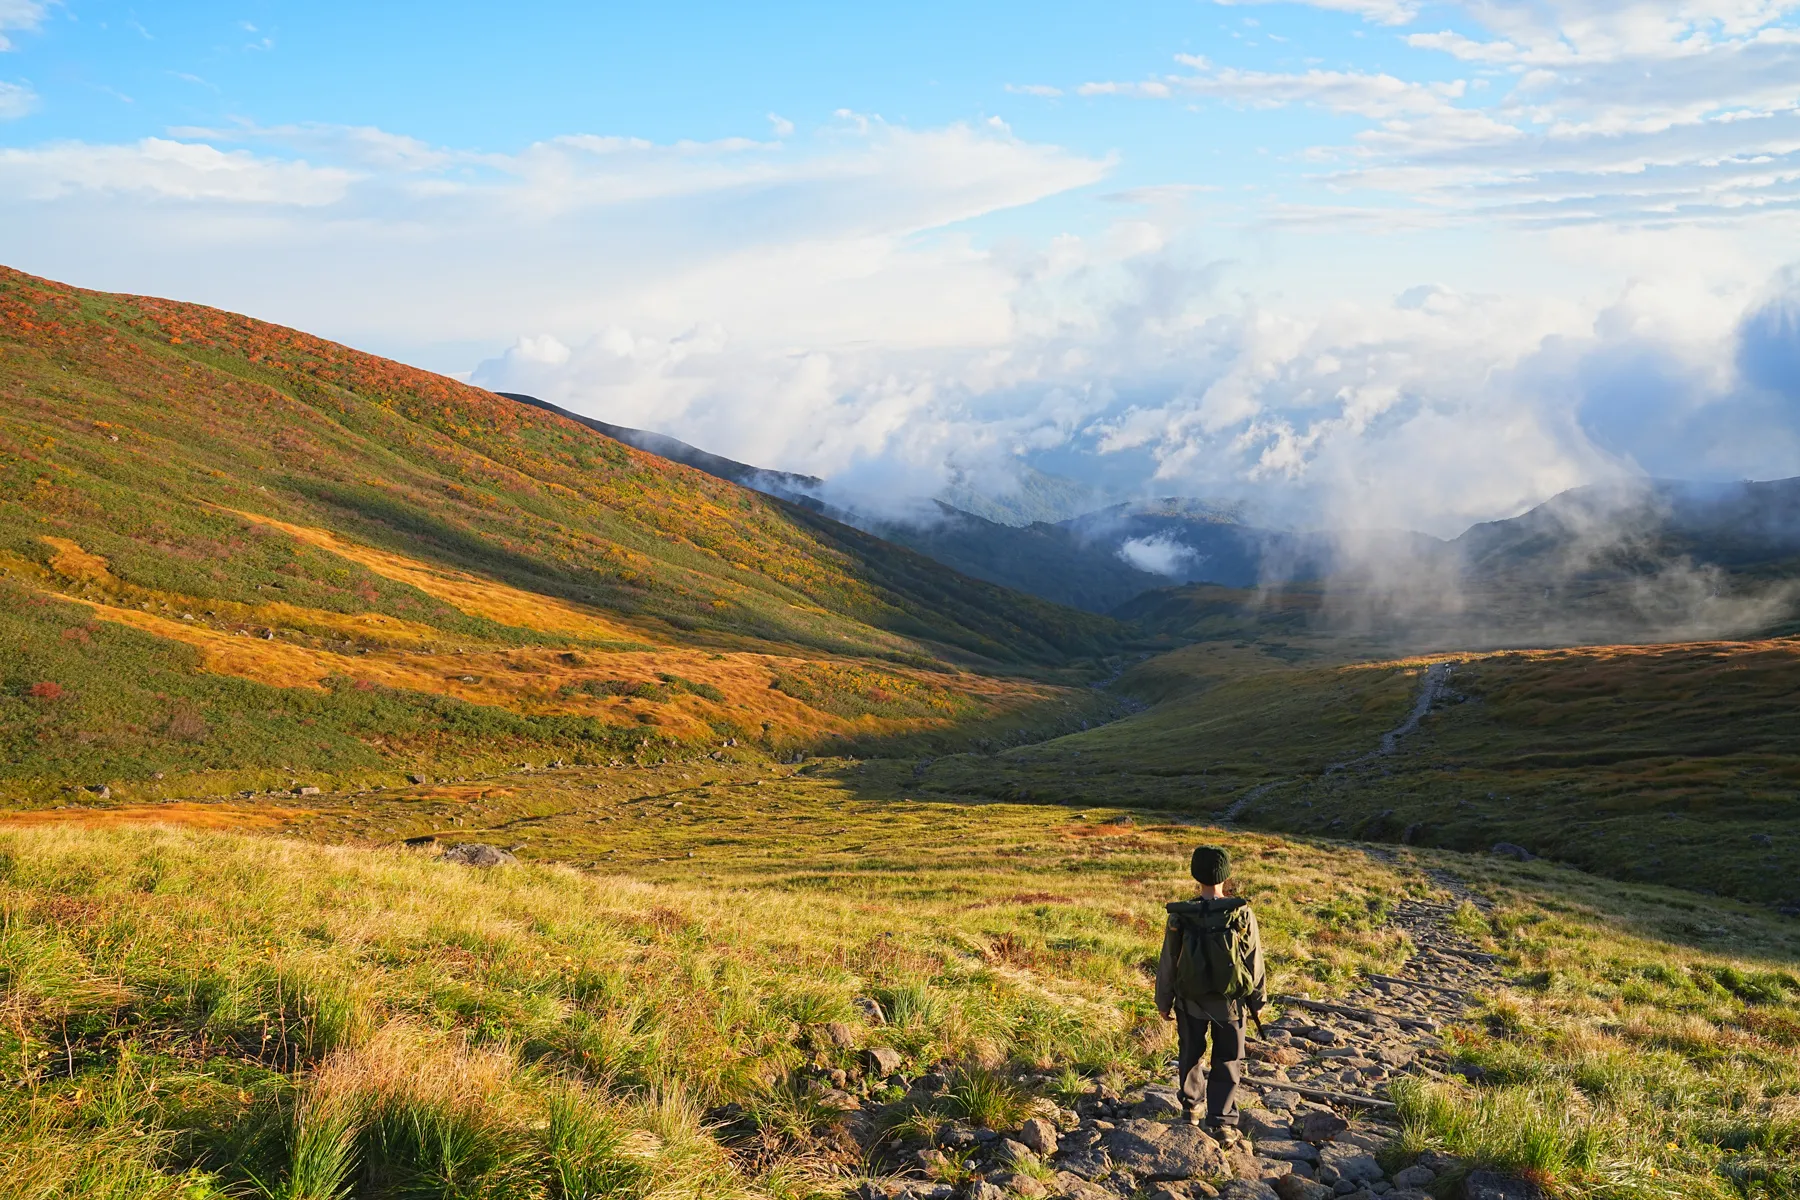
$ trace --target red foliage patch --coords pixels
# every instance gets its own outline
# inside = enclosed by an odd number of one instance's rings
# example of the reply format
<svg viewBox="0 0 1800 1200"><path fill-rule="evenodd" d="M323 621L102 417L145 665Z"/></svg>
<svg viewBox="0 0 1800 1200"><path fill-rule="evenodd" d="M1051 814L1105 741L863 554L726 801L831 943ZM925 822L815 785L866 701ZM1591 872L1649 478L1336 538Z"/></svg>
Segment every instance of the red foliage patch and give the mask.
<svg viewBox="0 0 1800 1200"><path fill-rule="evenodd" d="M34 698L54 701L64 697L65 692L61 685L52 681L43 681L31 685L27 690L29 695Z"/></svg>

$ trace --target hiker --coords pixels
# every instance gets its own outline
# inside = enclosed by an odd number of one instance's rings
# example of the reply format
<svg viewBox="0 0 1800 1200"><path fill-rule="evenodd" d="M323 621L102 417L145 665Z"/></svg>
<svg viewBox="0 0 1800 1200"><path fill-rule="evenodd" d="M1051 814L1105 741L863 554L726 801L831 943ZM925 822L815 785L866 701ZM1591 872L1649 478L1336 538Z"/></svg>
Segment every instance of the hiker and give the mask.
<svg viewBox="0 0 1800 1200"><path fill-rule="evenodd" d="M1191 1125L1199 1124L1198 1110L1204 1089L1207 1129L1229 1146L1239 1140L1236 1094L1242 1075L1245 1040L1245 1013L1255 1017L1266 1003L1264 961L1258 924L1247 900L1226 896L1223 888L1231 873L1230 855L1223 847L1199 846L1192 852L1191 871L1201 890L1197 899L1167 903L1168 918L1156 980L1155 1002L1163 1018L1176 1020L1178 1040L1178 1089L1185 1120ZM1202 1072L1199 1064L1210 1033L1210 1068Z"/></svg>

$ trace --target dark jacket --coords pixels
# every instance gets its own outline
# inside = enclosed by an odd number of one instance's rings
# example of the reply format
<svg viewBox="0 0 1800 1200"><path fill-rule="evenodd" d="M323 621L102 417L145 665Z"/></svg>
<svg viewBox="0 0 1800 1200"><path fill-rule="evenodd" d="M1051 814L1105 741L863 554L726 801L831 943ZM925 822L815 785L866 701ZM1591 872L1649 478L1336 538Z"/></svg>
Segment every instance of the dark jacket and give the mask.
<svg viewBox="0 0 1800 1200"><path fill-rule="evenodd" d="M1259 927L1254 913L1247 904L1243 907L1247 918L1247 936L1250 943L1253 992L1242 1004L1221 997L1216 1000L1184 1001L1175 996L1176 967L1181 950L1181 936L1178 918L1172 914L1168 918L1156 977L1155 1000L1158 1011L1167 1016L1178 1003L1193 1016L1200 1016L1233 1025L1242 1019L1242 1007L1257 1012L1266 1004L1266 973Z"/></svg>

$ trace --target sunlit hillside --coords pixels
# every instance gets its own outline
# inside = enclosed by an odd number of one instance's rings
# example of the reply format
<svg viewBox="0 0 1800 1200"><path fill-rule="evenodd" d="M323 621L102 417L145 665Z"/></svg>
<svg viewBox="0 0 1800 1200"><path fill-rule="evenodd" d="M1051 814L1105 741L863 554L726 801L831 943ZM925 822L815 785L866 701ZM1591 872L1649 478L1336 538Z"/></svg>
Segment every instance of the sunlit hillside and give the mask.
<svg viewBox="0 0 1800 1200"><path fill-rule="evenodd" d="M0 778L19 796L51 797L68 784L158 793L199 777L211 791L418 770L446 772L556 757L596 761L637 754L795 750L899 740L926 745L1076 728L1106 707L1082 682L1117 641L1116 625L983 584L827 519L630 448L559 416L284 328L193 305L80 291L7 270L0 282Z"/></svg>

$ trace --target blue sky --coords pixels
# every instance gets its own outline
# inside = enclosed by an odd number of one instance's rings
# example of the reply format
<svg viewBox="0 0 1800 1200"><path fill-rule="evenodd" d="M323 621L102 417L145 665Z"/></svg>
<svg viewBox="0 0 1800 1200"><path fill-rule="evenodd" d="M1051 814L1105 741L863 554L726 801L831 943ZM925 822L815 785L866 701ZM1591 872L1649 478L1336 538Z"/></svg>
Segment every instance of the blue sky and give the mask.
<svg viewBox="0 0 1800 1200"><path fill-rule="evenodd" d="M0 262L86 286L176 295L283 322L493 386L535 391L606 419L663 429L725 454L834 477L866 493L925 494L956 477L1003 489L1022 463L1048 465L1131 492L1246 496L1303 522L1406 524L1450 531L1583 482L1633 473L1719 477L1800 475L1800 381L1758 364L1800 362L1757 331L1792 337L1800 161L1800 3L1790 0L1315 1L1311 3L591 5L0 2Z"/></svg>

